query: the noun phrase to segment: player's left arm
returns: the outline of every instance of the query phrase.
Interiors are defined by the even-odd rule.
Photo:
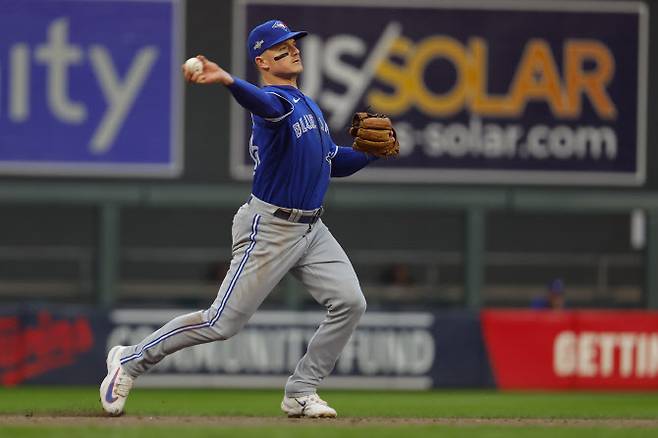
[[[378,159],[377,157],[366,153],[354,150],[352,147],[347,147],[335,146],[335,152],[331,160],[331,177],[344,177],[352,175],[369,164],[369,163]]]

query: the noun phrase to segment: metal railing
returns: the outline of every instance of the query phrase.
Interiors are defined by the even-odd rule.
[[[564,214],[628,212],[642,208],[647,214],[647,246],[643,263],[646,307],[658,308],[658,270],[654,269],[658,262],[658,193],[633,190],[556,190],[501,188],[474,189],[466,188],[446,188],[435,186],[399,186],[386,188],[356,185],[335,184],[328,194],[325,201],[333,209],[371,209],[395,207],[409,210],[458,210],[464,212],[465,234],[463,261],[464,304],[474,309],[482,305],[485,267],[485,247],[487,212],[493,210],[503,210],[519,212],[558,211]],[[89,205],[98,207],[98,229],[95,264],[94,291],[96,303],[101,306],[112,306],[115,301],[119,283],[121,208],[137,206],[149,208],[175,207],[188,208],[235,208],[243,203],[250,190],[247,184],[233,184],[209,186],[143,183],[128,184],[36,183],[17,182],[0,185],[0,203],[29,204]]]
[[[432,300],[454,305],[463,304],[464,285],[444,281],[443,274],[446,270],[461,268],[464,260],[463,254],[455,251],[447,252],[408,250],[352,250],[350,257],[358,271],[365,272],[361,277],[362,286],[372,302],[388,302],[415,303]],[[9,262],[34,267],[42,263],[66,263],[72,266],[69,276],[31,275],[27,276],[7,275],[0,270],[0,298],[69,299],[91,298],[93,287],[94,249],[75,246],[0,246],[0,263]],[[533,268],[574,268],[595,272],[594,287],[569,286],[569,301],[582,303],[609,302],[640,305],[641,289],[638,284],[624,285],[625,297],[615,296],[614,287],[609,282],[610,270],[620,268],[642,268],[642,258],[639,254],[508,252],[487,252],[484,256],[485,269],[508,268],[528,269]],[[182,276],[174,281],[151,275],[127,278],[123,276],[117,280],[118,298],[123,300],[174,299],[187,299],[208,300],[216,291],[219,279]],[[172,248],[152,247],[126,247],[120,253],[120,264],[134,265],[143,264],[177,270],[178,265],[187,264],[205,266],[230,261],[231,248],[179,247]],[[483,289],[484,301],[492,303],[518,303],[531,300],[532,296],[542,292],[543,278],[525,283],[488,282]],[[372,273],[383,273],[389,266],[404,265],[413,271],[413,281],[408,284],[394,284]],[[293,306],[299,305],[305,295],[298,283],[283,282],[285,302]]]

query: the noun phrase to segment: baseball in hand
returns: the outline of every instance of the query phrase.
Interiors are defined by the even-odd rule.
[[[203,71],[203,64],[200,60],[195,57],[191,58],[189,58],[184,64],[187,71],[191,73],[194,73]]]

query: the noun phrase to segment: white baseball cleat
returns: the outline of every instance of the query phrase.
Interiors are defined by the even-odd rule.
[[[337,412],[331,407],[315,393],[299,397],[290,397],[284,396],[283,400],[281,403],[281,409],[290,417],[326,418],[333,418],[337,417]]]
[[[124,346],[116,346],[109,350],[107,358],[107,367],[108,373],[100,385],[100,398],[103,409],[111,416],[118,416],[123,414],[124,407],[128,395],[134,380],[122,367],[120,363],[120,353]]]

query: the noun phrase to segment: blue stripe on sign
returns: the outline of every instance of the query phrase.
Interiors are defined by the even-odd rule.
[[[240,276],[255,245],[260,215],[255,215],[252,221],[252,232],[249,238],[251,242],[242,259],[236,273],[233,277],[215,316],[208,322],[184,326],[178,328],[164,334],[147,344],[138,352],[119,360],[122,365],[143,355],[144,351],[163,341],[172,336],[184,331],[213,326],[220,316]]]

